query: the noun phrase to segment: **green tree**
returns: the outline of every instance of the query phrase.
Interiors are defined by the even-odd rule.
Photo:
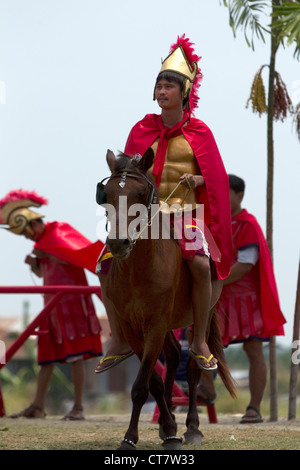
[[[256,0],[223,0],[223,4],[229,9],[229,22],[235,36],[238,29],[243,29],[246,42],[254,51],[255,38],[265,42],[267,35],[270,39],[270,56],[268,65],[263,65],[255,75],[247,105],[251,102],[253,112],[257,112],[260,116],[265,113],[267,114],[267,182],[266,201],[267,208],[266,237],[272,259],[273,257],[273,202],[274,158],[273,120],[284,120],[288,115],[292,115],[298,137],[300,141],[300,103],[294,108],[290,99],[285,85],[275,67],[278,48],[286,44],[295,46],[294,56],[300,59],[300,0],[291,1],[277,0],[262,1]],[[272,337],[270,343],[270,398],[271,402],[270,417],[272,421],[277,421],[277,387],[276,364],[276,339]],[[262,71],[267,66],[269,70],[267,102],[262,76]],[[269,24],[263,24],[263,18],[269,18]]]

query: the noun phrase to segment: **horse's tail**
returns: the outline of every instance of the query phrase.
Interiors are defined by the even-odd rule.
[[[210,325],[208,333],[208,337],[207,341],[211,352],[218,360],[218,372],[225,386],[233,398],[236,398],[235,388],[235,384],[230,372],[225,356],[223,347],[221,334],[218,321],[218,316],[216,307],[213,307],[210,313]]]

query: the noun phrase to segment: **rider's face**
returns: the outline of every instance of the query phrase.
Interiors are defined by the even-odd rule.
[[[33,241],[38,241],[41,237],[44,231],[44,224],[40,223],[35,220],[32,220],[28,226],[25,229],[23,233],[24,237]]]
[[[173,109],[182,108],[183,104],[183,100],[181,91],[179,83],[175,82],[171,82],[164,79],[160,79],[162,80],[158,81],[155,87],[155,98],[162,109],[170,110]]]

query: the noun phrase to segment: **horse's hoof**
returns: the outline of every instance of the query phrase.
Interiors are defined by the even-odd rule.
[[[136,450],[136,446],[134,442],[127,439],[124,439],[121,444],[116,450]]]
[[[180,437],[174,436],[170,436],[165,438],[163,444],[164,450],[168,451],[171,450],[182,450],[182,438]]]
[[[200,446],[202,443],[202,439],[203,435],[201,431],[197,430],[199,431],[188,432],[184,433],[185,440],[185,444],[189,445],[193,445]]]

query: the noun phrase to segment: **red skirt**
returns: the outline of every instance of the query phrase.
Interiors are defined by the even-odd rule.
[[[217,306],[218,315],[223,345],[226,346],[231,343],[242,342],[254,338],[264,340],[268,340],[268,336],[264,332],[264,323],[262,313],[260,307],[260,303],[258,295],[254,292],[249,291],[249,292],[236,296],[224,295],[222,294]]]
[[[100,333],[101,328],[90,296],[81,295],[81,296],[68,295],[66,299],[63,298],[49,316],[43,319],[40,328],[40,333],[38,339],[38,363],[42,364],[56,362],[67,362],[76,357],[80,356],[84,359],[102,355],[102,346]]]
[[[55,362],[67,362],[77,357],[88,358],[102,355],[101,328],[92,300],[91,295],[83,295],[68,294],[63,296],[61,300],[51,311],[49,315],[42,320],[40,327],[40,333],[38,339],[38,363],[43,364]],[[83,286],[88,285],[83,269],[70,265],[58,262],[50,258],[46,257],[41,259],[41,265],[45,285],[62,285]],[[44,298],[45,305],[50,301],[53,295],[46,294]]]

